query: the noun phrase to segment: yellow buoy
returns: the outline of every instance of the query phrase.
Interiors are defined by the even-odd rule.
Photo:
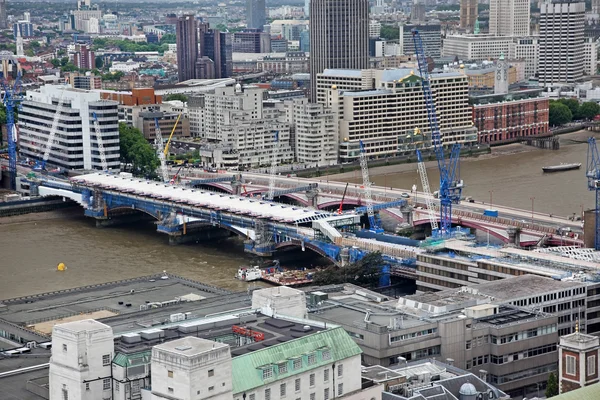
[[[59,271],[63,271],[67,269],[66,265],[62,262],[57,265],[57,270]]]

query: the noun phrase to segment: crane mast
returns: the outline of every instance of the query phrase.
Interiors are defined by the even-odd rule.
[[[9,162],[10,190],[16,190],[17,164],[17,146],[16,127],[14,119],[14,110],[21,99],[20,93],[21,81],[21,70],[20,66],[12,53],[8,51],[0,51],[0,59],[2,66],[0,81],[3,91],[2,101],[6,109],[6,119]],[[17,67],[17,76],[12,86],[9,81],[9,60]]]
[[[360,148],[360,163],[363,181],[365,202],[366,202],[367,213],[370,227],[370,230],[374,232],[379,233],[383,232],[383,230],[377,223],[374,212],[370,178],[369,179],[368,165],[366,153],[364,145],[362,141],[359,142]]]
[[[428,121],[431,132],[432,144],[436,157],[440,174],[440,188],[439,192],[440,204],[440,215],[441,235],[444,236],[451,234],[452,204],[460,201],[463,186],[463,182],[458,179],[458,165],[460,154],[460,144],[454,144],[451,151],[450,157],[446,159],[444,153],[443,145],[439,128],[431,87],[427,61],[425,55],[421,38],[418,30],[414,29],[412,31],[415,53],[418,63],[419,70],[422,80],[422,85]]]
[[[101,131],[97,115],[95,112],[93,113],[95,132],[96,138],[102,170],[104,171],[108,171],[108,165],[106,157],[105,149],[103,143],[103,139],[101,135]]]
[[[428,211],[428,215],[432,230],[432,232],[436,232],[439,228],[437,219],[435,215],[436,211],[435,205],[433,201],[433,197],[431,192],[426,169],[422,157],[421,153],[417,148],[416,153],[417,153],[418,167],[418,171],[421,178],[422,187],[425,194],[425,200]]]
[[[166,164],[166,158],[163,140],[160,127],[158,118],[155,118],[155,142],[157,149],[160,162],[160,170],[163,182],[169,182],[169,177],[168,172]]]
[[[591,191],[595,191],[595,215],[594,246],[595,250],[600,250],[600,152],[596,144],[595,138],[591,137],[588,140],[587,165],[586,172],[586,176],[588,180],[588,189]]]

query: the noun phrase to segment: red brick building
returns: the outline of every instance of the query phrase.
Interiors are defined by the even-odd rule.
[[[518,141],[525,137],[549,136],[549,99],[539,97],[540,90],[527,90],[525,91],[506,94],[477,96],[470,99],[473,109],[473,123],[478,131],[478,142],[484,144],[503,144]]]
[[[600,341],[598,337],[578,332],[577,328],[575,333],[560,337],[559,352],[559,370],[558,375],[559,393],[563,393],[599,382],[598,375]]]

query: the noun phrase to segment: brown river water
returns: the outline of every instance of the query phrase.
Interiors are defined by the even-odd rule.
[[[164,270],[199,281],[233,290],[247,290],[248,284],[235,280],[234,276],[239,266],[258,263],[259,259],[244,253],[242,240],[234,238],[189,245],[170,246],[165,235],[157,233],[152,223],[97,229],[93,220],[83,217],[83,212],[75,210],[69,216],[43,220],[31,215],[26,218],[0,219],[0,299],[56,290],[159,273]],[[494,203],[531,210],[531,197],[535,197],[534,203],[535,211],[568,215],[593,206],[594,196],[587,190],[584,169],[587,147],[584,142],[589,133],[576,133],[561,137],[561,149],[557,151],[531,149],[518,145],[504,147],[496,152],[506,153],[499,156],[492,155],[462,161],[461,174],[467,186],[463,195],[488,202],[492,190]],[[414,183],[421,189],[415,165],[380,167],[370,171],[375,184],[409,189]],[[542,175],[541,166],[557,164],[563,162],[582,162],[582,170]],[[428,170],[432,190],[436,190],[438,178],[435,163]],[[352,172],[330,179],[360,181],[359,172]],[[59,272],[55,268],[60,261],[67,265],[67,271]]]

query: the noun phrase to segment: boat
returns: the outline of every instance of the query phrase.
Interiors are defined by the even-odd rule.
[[[242,281],[248,282],[262,279],[262,271],[259,266],[253,266],[251,267],[240,267],[235,277]]]
[[[276,285],[292,287],[309,284],[312,283],[316,269],[305,269],[297,270],[293,269],[289,270],[277,270],[270,268],[263,271],[262,280],[269,282]]]
[[[543,172],[548,172],[546,173],[555,172],[559,172],[571,170],[578,169],[580,168],[582,164],[580,163],[561,163],[560,165],[548,166],[542,168]]]

